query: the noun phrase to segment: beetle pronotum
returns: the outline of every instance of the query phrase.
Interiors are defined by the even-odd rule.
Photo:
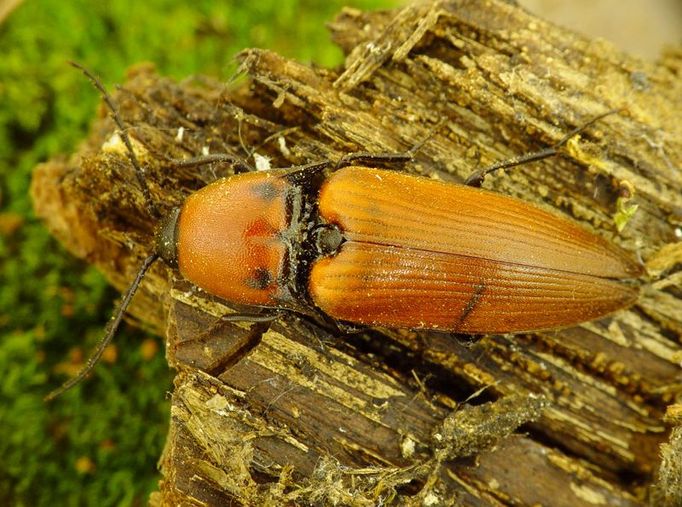
[[[114,334],[144,274],[158,257],[178,270],[185,279],[228,302],[249,305],[264,311],[256,315],[230,315],[233,320],[274,320],[282,309],[305,314],[321,313],[338,321],[361,325],[435,330],[463,333],[510,333],[570,326],[611,313],[636,301],[638,290],[629,281],[642,275],[642,267],[618,247],[569,221],[523,201],[476,188],[485,174],[556,154],[560,145],[611,111],[587,121],[550,148],[489,167],[472,175],[465,185],[449,184],[398,172],[359,165],[359,159],[405,159],[410,157],[360,154],[348,157],[334,167],[327,162],[300,167],[241,173],[215,181],[189,196],[184,203],[163,218],[157,232],[154,252],[144,260],[138,274],[121,301],[103,339],[81,373],[47,396],[51,400],[80,381],[94,366]],[[77,65],[100,90],[116,122],[152,214],[158,216],[123,123],[112,100],[100,82],[89,71]],[[218,155],[204,159],[237,161],[234,157]],[[322,171],[334,168],[328,177]]]

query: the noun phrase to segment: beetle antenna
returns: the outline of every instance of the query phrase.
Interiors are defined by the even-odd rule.
[[[49,393],[44,399],[47,402],[51,401],[58,397],[82,381],[93,369],[101,357],[105,349],[111,342],[122,320],[123,316],[134,296],[144,276],[154,261],[158,259],[158,254],[152,254],[144,260],[134,280],[119,303],[113,314],[112,318],[108,324],[104,335],[96,349],[88,359],[84,367],[80,370],[78,374],[65,382],[58,388]]]
[[[620,112],[624,108],[616,108],[596,116],[585,123],[573,129],[561,139],[552,146],[539,151],[508,159],[497,162],[486,168],[473,172],[465,181],[465,185],[477,187],[480,187],[485,176],[502,169],[506,169],[531,162],[537,161],[554,156],[558,153],[559,148],[566,144],[572,137],[582,132],[590,126],[607,116]]]
[[[81,71],[93,84],[100,93],[107,106],[111,113],[111,115],[119,130],[119,134],[127,149],[128,157],[134,168],[137,180],[146,201],[149,213],[155,218],[159,218],[161,214],[151,198],[151,194],[145,178],[145,174],[139,163],[134,151],[124,123],[112,98],[102,83],[101,80],[81,64],[71,61],[70,64]]]

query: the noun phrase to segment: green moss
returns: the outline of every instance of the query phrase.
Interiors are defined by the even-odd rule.
[[[160,73],[181,78],[198,72],[225,78],[233,71],[232,56],[244,47],[269,47],[287,56],[324,65],[340,64],[341,52],[330,44],[324,25],[345,2],[363,8],[390,7],[394,0],[316,2],[288,0],[248,2],[199,0],[189,3],[152,0],[145,2],[112,1],[108,2],[38,0],[23,3],[0,26],[0,249],[0,370],[4,374],[0,389],[0,505],[145,505],[149,492],[157,488],[156,463],[163,447],[169,410],[165,395],[172,379],[161,350],[151,359],[144,359],[141,348],[146,336],[129,328],[117,337],[118,360],[98,367],[91,379],[48,406],[41,398],[66,378],[60,369],[70,365],[69,353],[87,353],[100,335],[116,294],[108,288],[98,273],[67,255],[34,218],[28,192],[31,170],[38,163],[56,155],[70,153],[85,135],[99,98],[83,76],[65,63],[73,59],[96,71],[108,85],[122,81],[126,67],[143,60],[154,62]]]

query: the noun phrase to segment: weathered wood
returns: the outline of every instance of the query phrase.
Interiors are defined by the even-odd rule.
[[[680,469],[682,465],[682,404],[669,405],[663,420],[673,427],[668,443],[661,445],[661,463],[659,468],[657,481],[651,492],[651,505],[666,507],[672,507],[682,505],[682,474]]]
[[[402,151],[429,137],[406,170],[451,181],[461,181],[477,167],[553,144],[575,126],[608,109],[625,108],[591,128],[566,148],[566,155],[492,178],[485,185],[559,211],[644,258],[652,276],[635,308],[576,328],[522,336],[487,336],[473,342],[447,334],[376,330],[348,335],[292,315],[282,319],[261,336],[263,325],[214,325],[216,317],[230,310],[158,265],[151,271],[131,313],[160,330],[167,321],[168,360],[177,371],[168,446],[162,460],[164,479],[157,502],[220,505],[232,499],[244,504],[321,503],[372,505],[398,498],[405,503],[485,505],[643,505],[659,459],[659,445],[667,439],[663,410],[680,392],[682,317],[679,234],[682,220],[682,52],[669,52],[655,65],[636,60],[602,41],[593,41],[538,19],[505,1],[453,1],[416,4],[392,13],[343,12],[332,25],[333,37],[348,54],[344,72],[311,68],[266,51],[248,50],[241,55],[249,85],[230,91],[208,79],[176,84],[146,68],[136,69],[116,97],[147,172],[155,201],[166,211],[189,192],[232,170],[226,165],[179,170],[170,160],[198,155],[204,150],[245,156],[243,147],[271,157],[273,167],[337,158],[350,151]],[[102,111],[89,141],[70,161],[45,164],[36,171],[33,188],[38,213],[73,252],[98,265],[118,288],[125,287],[150,247],[154,227],[119,141],[111,140],[113,126]],[[621,233],[615,231],[616,198],[623,181],[633,185],[639,210]]]

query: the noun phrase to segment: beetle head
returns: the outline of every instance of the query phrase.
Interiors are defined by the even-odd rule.
[[[178,223],[181,207],[175,207],[166,215],[161,220],[155,235],[155,251],[164,262],[171,267],[177,269],[178,265],[177,243]]]

